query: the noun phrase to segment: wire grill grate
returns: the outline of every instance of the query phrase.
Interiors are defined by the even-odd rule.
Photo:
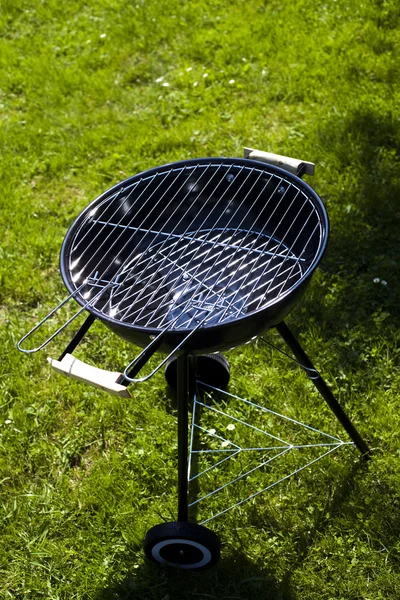
[[[203,320],[206,326],[226,323],[264,308],[290,292],[309,272],[320,249],[322,234],[321,219],[311,198],[294,183],[266,168],[211,161],[178,167],[172,165],[160,168],[148,176],[138,176],[92,203],[76,222],[73,233],[69,238],[67,279],[74,290],[82,286],[81,298],[86,301],[103,286],[105,291],[92,305],[99,311],[119,323],[151,328],[191,329]]]

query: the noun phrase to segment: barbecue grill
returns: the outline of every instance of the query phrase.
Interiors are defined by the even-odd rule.
[[[81,212],[67,232],[61,249],[60,264],[61,274],[69,295],[19,342],[19,350],[29,353],[42,349],[85,310],[89,315],[58,360],[48,359],[56,370],[116,394],[129,396],[128,384],[147,380],[164,365],[167,380],[176,390],[178,409],[178,521],[154,526],[146,536],[145,549],[148,556],[156,562],[194,569],[207,568],[219,557],[219,541],[215,533],[199,524],[189,523],[187,494],[188,432],[188,405],[199,378],[207,385],[219,384],[224,389],[229,379],[229,364],[220,352],[248,342],[275,326],[290,347],[363,455],[368,456],[368,448],[284,322],[286,316],[299,301],[324,253],[328,236],[328,217],[320,198],[300,177],[305,173],[313,174],[313,164],[246,148],[244,158],[202,158],[163,165],[131,177],[102,194]],[[96,318],[117,334],[143,349],[122,373],[106,371],[84,364],[71,354]],[[37,347],[26,349],[23,343],[72,298],[81,306],[76,313]],[[142,369],[156,351],[166,355],[149,375],[139,376]]]

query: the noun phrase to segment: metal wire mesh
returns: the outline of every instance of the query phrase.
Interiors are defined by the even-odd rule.
[[[91,207],[77,223],[69,248],[68,277],[76,288],[85,283],[80,294],[86,302],[102,285],[106,290],[93,305],[109,318],[122,323],[152,328],[191,329],[206,318],[206,325],[222,324],[266,307],[288,293],[307,275],[320,248],[322,236],[321,220],[312,199],[295,184],[265,168],[212,161],[178,167],[165,167],[150,176],[137,178],[125,188],[121,187]]]
[[[195,395],[192,415],[188,472],[188,480],[196,490],[189,506],[198,509],[201,505],[200,518],[203,525],[288,480],[341,447],[354,445],[293,418],[280,414],[266,407],[199,381],[203,391],[202,397]],[[212,403],[212,393],[218,393],[220,403]],[[213,502],[212,508],[206,505],[212,498]]]

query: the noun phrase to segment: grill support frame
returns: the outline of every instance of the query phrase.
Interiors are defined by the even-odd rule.
[[[363,459],[368,460],[371,458],[371,450],[337,400],[325,381],[316,369],[308,356],[292,332],[284,321],[283,321],[275,327],[282,339],[289,347],[302,367],[306,372],[309,378],[313,383],[318,391],[361,453]]]
[[[189,396],[191,387],[190,383],[193,379],[191,360],[189,355],[185,353],[177,357],[177,409],[178,421],[177,425],[178,439],[178,449],[177,453],[178,459],[178,521],[188,522],[188,438],[188,416]]]
[[[189,470],[189,442],[188,438],[189,416],[189,407],[192,393],[196,388],[197,381],[196,372],[196,356],[184,353],[177,356],[177,385],[176,389],[177,411],[177,432],[178,436],[177,463],[178,496],[177,509],[178,522],[193,522],[189,517],[189,484],[191,480]],[[274,327],[287,346],[291,349],[299,364],[306,372],[308,377],[314,384],[319,393],[361,454],[361,460],[368,461],[372,459],[372,451],[336,398],[318,371],[287,324],[283,321]]]

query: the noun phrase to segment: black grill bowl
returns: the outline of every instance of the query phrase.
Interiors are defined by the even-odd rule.
[[[173,163],[141,173],[118,184],[100,196],[81,212],[68,231],[61,250],[60,265],[64,283],[77,300],[118,335],[144,348],[161,330],[166,332],[160,351],[170,352],[200,324],[199,328],[183,346],[182,350],[200,353],[227,349],[244,343],[282,321],[301,298],[325,250],[328,234],[328,221],[325,208],[316,193],[302,180],[279,168],[248,159],[212,158]]]

